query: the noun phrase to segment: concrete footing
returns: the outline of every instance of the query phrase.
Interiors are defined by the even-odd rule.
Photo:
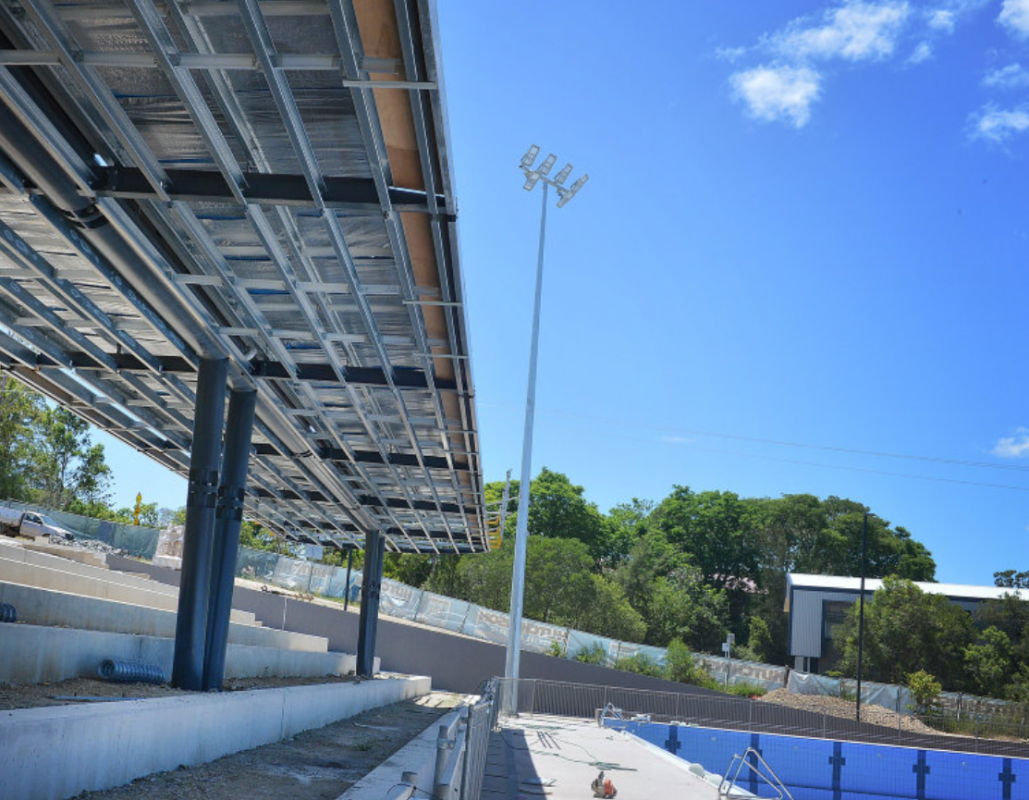
[[[26,800],[64,800],[85,791],[108,789],[154,773],[207,762],[232,753],[279,741],[302,731],[323,726],[372,708],[426,694],[432,687],[429,677],[404,677],[348,683],[95,704],[18,710],[0,715],[0,779],[4,796]]]
[[[76,677],[95,676],[98,663],[108,658],[132,661],[141,661],[162,667],[170,676],[174,643],[168,638],[19,624],[0,624],[0,683],[25,684],[55,682]],[[226,678],[260,677],[315,677],[350,674],[356,668],[355,655],[331,652],[320,653],[231,644],[227,651]]]

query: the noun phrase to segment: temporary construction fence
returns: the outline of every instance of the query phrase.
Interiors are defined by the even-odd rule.
[[[77,538],[101,541],[133,556],[149,560],[153,558],[158,543],[159,531],[155,528],[144,526],[136,526],[93,518],[45,508],[41,506],[6,500],[3,505],[23,511],[32,511],[47,515],[58,524],[74,533]]]
[[[415,588],[392,579],[382,579],[379,613],[499,644],[507,644],[510,617],[507,613]],[[349,589],[346,584],[346,570],[340,567],[307,562],[268,552],[240,548],[237,566],[237,575],[267,582],[292,590],[340,599],[349,591],[351,599],[356,599],[363,578],[360,571],[352,571]],[[626,642],[547,623],[525,619],[522,626],[521,648],[533,652],[574,657],[584,650],[598,650],[602,653],[601,664],[612,666],[622,659],[643,655],[659,666],[664,666],[667,652],[664,648]],[[771,690],[786,686],[787,670],[783,667],[698,654],[695,658],[716,680],[729,685],[745,683]]]
[[[958,721],[969,716],[990,719],[1010,716],[1015,705],[1006,701],[953,692],[944,692],[939,695],[934,719],[941,716],[952,717]],[[786,688],[792,693],[807,695],[831,696],[856,699],[857,683],[855,679],[834,678],[823,675],[801,673],[791,670]],[[861,681],[861,696],[863,705],[878,705],[901,714],[914,714],[915,703],[911,693],[906,687],[869,681]]]

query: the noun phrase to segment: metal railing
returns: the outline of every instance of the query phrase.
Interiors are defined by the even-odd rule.
[[[732,798],[740,773],[744,766],[748,767],[752,776],[763,781],[778,793],[776,800],[783,800],[784,797],[793,800],[793,796],[761,755],[754,747],[746,749],[743,754],[735,754],[718,787],[718,797]],[[752,796],[749,792],[743,796]]]
[[[926,749],[941,749],[1026,758],[1029,754],[1029,743],[1023,737],[1029,733],[1029,725],[1024,721],[1006,724],[994,719],[976,719],[965,716],[960,720],[937,716],[918,717],[893,715],[889,722],[875,723],[870,707],[863,709],[863,722],[821,711],[800,709],[769,702],[722,696],[703,690],[668,692],[521,678],[518,689],[518,713],[564,716],[599,720],[603,710],[609,707],[619,711],[623,720],[646,717],[655,722],[680,722],[704,727],[837,740],[889,744]],[[495,679],[500,694],[510,690],[509,679]]]
[[[489,736],[497,722],[496,679],[484,682],[481,693],[475,702],[460,709],[448,723],[439,726],[436,742],[436,756],[432,771],[432,788],[431,797],[435,800],[480,800],[488,752]],[[400,780],[392,786],[382,800],[407,800],[417,793],[428,794],[427,790],[418,788],[416,771],[402,772]]]

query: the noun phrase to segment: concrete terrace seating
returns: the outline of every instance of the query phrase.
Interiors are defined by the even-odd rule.
[[[88,630],[174,638],[177,614],[170,611],[19,584],[0,581],[0,601],[17,607],[19,621],[34,625],[67,627]],[[273,647],[308,652],[328,652],[328,640],[324,637],[278,630],[257,625],[230,623],[228,641],[233,644]]]
[[[0,581],[15,583],[172,611],[177,611],[178,588],[156,582],[142,576],[118,572],[91,566],[14,546],[0,546]],[[252,625],[257,624],[254,614],[233,609],[230,621]]]
[[[138,575],[111,570],[0,541],[0,600],[17,608],[19,623],[0,625],[0,651],[14,656],[0,660],[0,683],[39,683],[92,675],[102,659],[140,660],[161,666],[170,674],[176,622],[178,588]],[[253,613],[232,609],[226,658],[226,678],[269,676],[311,677],[352,672],[357,664],[353,655],[329,651],[326,637],[267,628],[258,623]]]

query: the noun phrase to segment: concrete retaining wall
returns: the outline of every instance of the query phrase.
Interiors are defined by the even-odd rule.
[[[350,683],[118,702],[80,706],[49,707],[6,712],[0,718],[0,784],[3,796],[23,800],[64,800],[85,791],[102,790],[122,785],[139,777],[188,765],[205,763],[228,754],[268,744],[354,715],[363,711],[427,693],[432,686],[429,678],[411,677]]]
[[[20,624],[0,624],[0,683],[27,684],[59,681],[75,677],[95,676],[100,661],[108,658],[144,662],[160,666],[170,675],[173,659],[174,643],[173,639],[115,633],[35,626]],[[356,671],[356,656],[343,653],[316,653],[231,644],[227,648],[225,677],[232,678],[279,676],[286,677],[319,677],[327,675],[343,675]],[[376,658],[375,669],[380,667]]]
[[[176,612],[170,611],[0,581],[0,602],[15,606],[20,622],[42,626],[60,626],[86,630],[174,638],[176,627]],[[261,626],[230,623],[228,641],[232,644],[272,647],[309,652],[328,652],[328,642],[326,638],[300,633],[277,630]]]

